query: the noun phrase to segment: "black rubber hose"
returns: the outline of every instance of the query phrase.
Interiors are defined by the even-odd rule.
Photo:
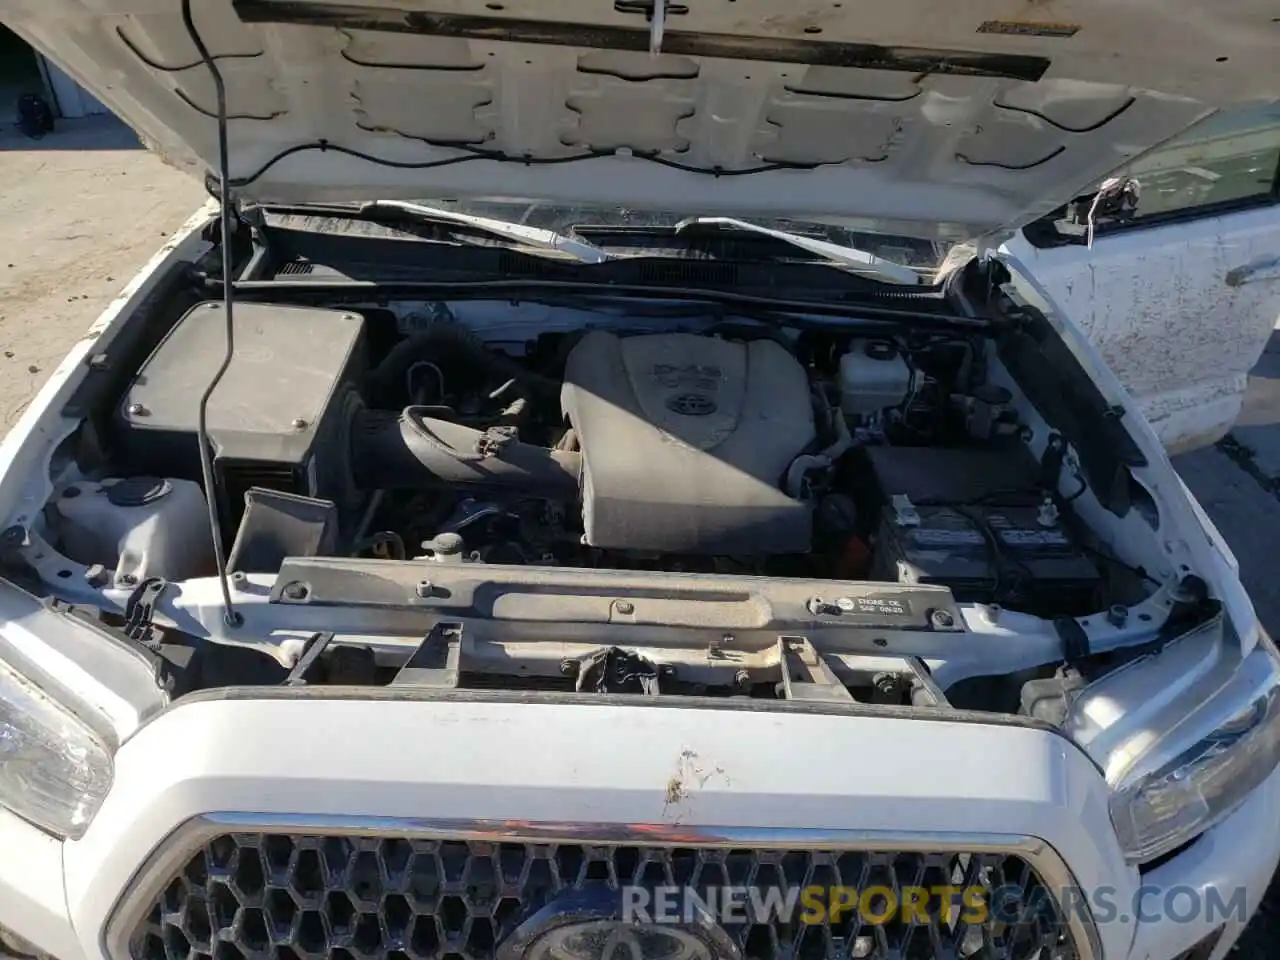
[[[438,358],[442,353],[451,359],[490,371],[502,378],[515,380],[521,392],[557,396],[561,387],[558,382],[529,370],[511,358],[490,350],[477,334],[461,324],[438,321],[408,336],[389,351],[371,374],[369,386],[372,407],[400,407],[405,400],[404,387],[406,374],[413,364],[422,360]]]
[[[582,456],[576,452],[546,448],[511,440],[490,453],[485,432],[456,423],[424,417],[420,408],[410,407],[398,415],[385,411],[361,410],[352,421],[351,455],[355,484],[363,490],[420,490],[442,485],[453,486],[499,488],[535,497],[572,499],[578,495]]]

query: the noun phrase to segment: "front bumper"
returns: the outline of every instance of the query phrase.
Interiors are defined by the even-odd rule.
[[[203,814],[233,812],[242,824],[287,822],[322,825],[360,820],[364,829],[391,831],[434,823],[497,822],[516,830],[587,825],[618,832],[639,829],[687,840],[731,830],[742,836],[797,838],[798,845],[836,840],[855,845],[907,840],[967,848],[1029,844],[1046,863],[1065,862],[1076,885],[1087,893],[1106,888],[1119,910],[1084,924],[1075,939],[1088,956],[1173,960],[1223,921],[1204,917],[1174,923],[1148,910],[1141,920],[1124,906],[1139,902],[1142,886],[1243,889],[1251,914],[1280,858],[1280,775],[1273,776],[1243,807],[1192,846],[1145,877],[1125,864],[1109,823],[1103,779],[1080,752],[1054,733],[1008,725],[701,706],[512,702],[482,695],[429,701],[312,697],[198,700],[181,704],[145,727],[119,751],[112,794],[83,840],[60,845],[12,816],[0,817],[0,924],[61,960],[125,960],[122,919],[130,919],[131,894],[149,880],[145,869]],[[1213,957],[1223,955],[1244,924],[1232,919]]]

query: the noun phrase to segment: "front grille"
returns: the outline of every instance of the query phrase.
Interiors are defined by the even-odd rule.
[[[212,838],[167,882],[129,938],[133,960],[239,960],[245,958],[356,960],[379,957],[411,960],[493,960],[498,946],[531,914],[565,893],[614,889],[626,884],[689,888],[713,904],[712,888],[745,888],[742,913],[722,926],[748,960],[1078,960],[1061,911],[1028,861],[1011,854],[696,848],[634,844],[600,845],[518,843],[273,833],[229,833]],[[764,913],[768,891],[811,887],[903,890],[949,885],[985,891],[986,919],[978,923],[976,892],[946,908],[939,896],[885,922],[867,923],[850,910],[833,922],[802,923],[803,902]],[[867,902],[874,917],[887,914],[883,892]]]

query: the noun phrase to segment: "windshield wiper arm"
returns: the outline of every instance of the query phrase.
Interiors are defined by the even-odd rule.
[[[608,259],[607,253],[592,244],[544,229],[511,222],[436,208],[407,201],[389,200],[375,200],[360,204],[356,209],[357,214],[370,214],[381,210],[402,213],[423,221],[463,227],[528,246],[557,252],[584,263],[601,263]]]
[[[914,270],[858,249],[770,228],[733,218],[704,216],[690,218],[677,223],[672,231],[677,234],[691,227],[709,226],[764,235],[819,256],[856,274],[880,281],[898,284],[919,285],[922,279]]]

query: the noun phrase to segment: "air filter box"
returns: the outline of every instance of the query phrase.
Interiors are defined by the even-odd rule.
[[[211,395],[207,412],[208,430],[214,447],[220,511],[228,530],[233,530],[244,508],[244,493],[255,486],[346,503],[350,498],[345,435],[363,363],[364,321],[359,315],[341,311],[242,302],[234,308],[234,351],[230,364]],[[184,315],[150,355],[121,399],[116,418],[121,465],[130,475],[145,474],[200,480],[198,418],[200,398],[218,371],[225,354],[225,315],[221,302],[203,302]]]

